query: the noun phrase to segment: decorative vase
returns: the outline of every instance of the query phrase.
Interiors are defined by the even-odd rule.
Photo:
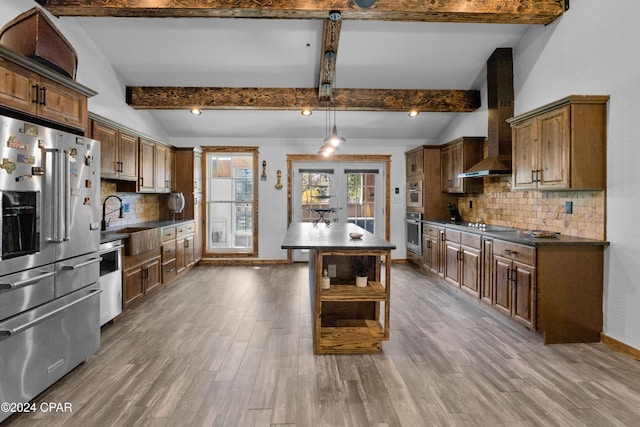
[[[368,282],[368,276],[356,276],[356,286],[359,287],[363,288],[367,286]]]

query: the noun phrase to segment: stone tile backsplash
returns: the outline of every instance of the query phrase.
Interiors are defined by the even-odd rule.
[[[606,240],[605,219],[605,191],[547,191],[525,190],[511,191],[511,177],[484,178],[484,193],[462,197],[458,198],[458,207],[464,220],[481,222],[523,229],[540,229],[557,232],[566,235],[585,238]],[[572,202],[572,214],[565,213],[565,202]],[[471,200],[473,208],[468,208]]]
[[[165,199],[165,195],[153,194],[118,193],[116,187],[116,183],[112,181],[101,180],[101,194],[100,213],[102,216],[102,208],[105,198],[110,195],[116,195],[122,199],[124,203],[129,205],[129,212],[125,212],[122,219],[118,218],[118,211],[119,205],[117,199],[110,199],[107,204],[106,209],[107,212],[115,211],[106,216],[109,221],[109,229],[119,229],[131,224],[148,221],[159,220],[160,216],[159,208],[161,204]]]

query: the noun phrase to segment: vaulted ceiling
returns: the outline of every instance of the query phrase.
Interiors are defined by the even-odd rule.
[[[348,139],[398,139],[435,140],[457,114],[468,114],[480,106],[479,82],[487,59],[496,47],[512,47],[531,25],[548,24],[562,15],[567,4],[561,0],[443,0],[425,1],[379,0],[370,7],[360,8],[354,1],[236,0],[231,8],[229,0],[36,0],[57,17],[76,20],[112,65],[126,85],[127,101],[134,109],[148,110],[171,137],[212,137],[325,138],[327,129],[327,106],[338,111],[328,119],[336,119],[340,133]],[[202,108],[203,114],[196,117],[187,111],[193,107]],[[305,118],[299,112],[308,107],[315,113]],[[408,110],[421,111],[419,117],[409,118]]]

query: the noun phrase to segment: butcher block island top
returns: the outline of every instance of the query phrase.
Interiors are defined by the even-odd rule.
[[[309,249],[309,280],[313,325],[313,345],[315,354],[348,354],[379,353],[382,349],[382,341],[389,340],[390,290],[390,266],[391,252],[396,246],[353,224],[332,223],[328,226],[323,224],[301,223],[291,223],[281,247],[285,249]],[[360,272],[367,276],[367,283],[365,287],[356,286],[356,272]],[[329,288],[322,288],[324,270],[331,276]],[[350,233],[358,233],[363,235],[357,239],[350,238]],[[382,268],[383,259],[386,263]]]

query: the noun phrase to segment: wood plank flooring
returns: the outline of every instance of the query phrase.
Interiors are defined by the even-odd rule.
[[[544,346],[540,337],[482,309],[445,285],[433,283],[404,264],[392,268],[391,339],[384,343],[381,355],[312,355],[310,307],[305,264],[252,267],[200,266],[103,331],[101,350],[37,398],[36,402],[71,402],[73,412],[21,414],[6,420],[9,426],[483,426],[640,426],[640,363],[599,343]]]

